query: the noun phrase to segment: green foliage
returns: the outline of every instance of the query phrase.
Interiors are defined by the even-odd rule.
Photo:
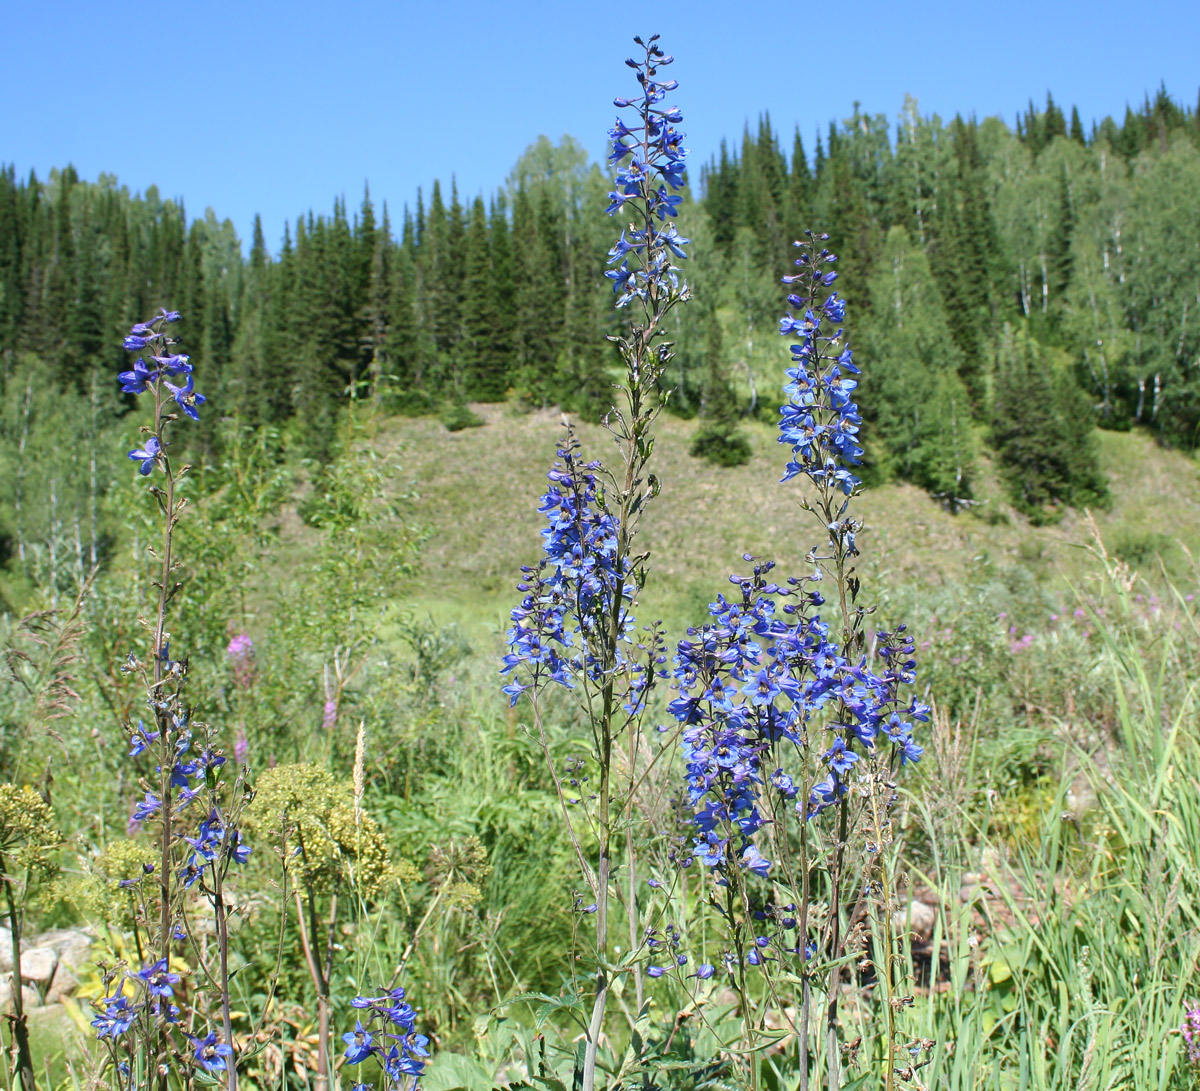
[[[970,402],[961,377],[964,358],[951,334],[941,299],[924,252],[914,246],[904,228],[896,227],[887,236],[879,268],[870,285],[871,310],[863,325],[864,357],[870,361],[864,380],[863,412],[870,420],[896,472],[938,496],[954,500],[970,498],[975,468],[975,449]]]
[[[1015,506],[1038,525],[1060,519],[1063,506],[1105,505],[1108,501],[1108,488],[1098,469],[1088,406],[1067,370],[1055,367],[1049,358],[1023,330],[1008,330],[998,365],[996,404],[993,435],[999,462]]]
[[[692,443],[690,450],[692,455],[718,466],[729,467],[744,465],[750,460],[752,449],[748,438],[738,430],[736,424],[716,423],[709,423],[701,426]]]
[[[469,428],[481,427],[486,422],[465,404],[452,404],[444,408],[439,415],[439,419],[448,431],[457,432]]]

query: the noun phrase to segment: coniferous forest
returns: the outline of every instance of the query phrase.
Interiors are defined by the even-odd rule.
[[[894,126],[885,115],[857,112],[813,141],[776,132],[764,116],[699,170],[680,214],[681,232],[697,241],[690,276],[696,299],[673,366],[671,410],[707,419],[695,449],[718,461],[739,460],[738,419],[774,412],[777,276],[791,241],[813,223],[843,241],[842,292],[860,302],[851,332],[879,369],[863,395],[873,436],[867,480],[908,479],[952,505],[970,501],[979,451],[993,451],[1018,507],[1035,518],[1052,518],[1062,505],[1104,502],[1088,439],[1091,428],[1146,428],[1164,445],[1191,450],[1200,438],[1200,249],[1193,244],[1200,221],[1200,116],[1165,92],[1085,132],[1077,109],[1030,105],[1013,128],[998,119],[924,117],[910,100]],[[242,423],[297,427],[308,457],[330,457],[339,405],[367,397],[391,412],[444,411],[450,424],[469,421],[466,402],[504,400],[595,416],[606,407],[614,362],[602,339],[616,323],[600,272],[609,247],[605,173],[573,140],[541,140],[522,154],[504,185],[485,199],[439,180],[402,210],[336,199],[331,212],[299,215],[272,251],[257,221],[248,248],[211,209],[200,219],[154,190],[134,196],[108,176],[89,183],[68,166],[44,180],[0,171],[0,355],[6,399],[5,440],[16,441],[22,389],[35,399],[43,386],[92,402],[93,415],[120,413],[107,379],[118,362],[113,335],[157,302],[170,299],[192,318],[189,348],[207,361],[209,395]],[[217,437],[207,424],[201,441],[210,455]]]

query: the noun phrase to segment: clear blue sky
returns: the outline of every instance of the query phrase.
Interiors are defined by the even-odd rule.
[[[0,161],[41,175],[70,161],[85,179],[109,171],[136,192],[156,183],[163,195],[182,198],[192,218],[211,206],[247,239],[255,212],[262,213],[269,247],[275,251],[286,220],[311,208],[326,212],[338,194],[356,206],[369,179],[373,196],[397,212],[423,184],[455,174],[465,197],[497,188],[522,150],[539,135],[573,134],[598,159],[613,115],[610,99],[633,86],[622,60],[632,51],[631,35],[658,32],[677,62],[673,71],[694,161],[703,161],[764,109],[787,138],[798,123],[811,153],[814,132],[851,113],[854,101],[894,119],[909,92],[925,113],[1015,116],[1029,98],[1078,105],[1086,125],[1139,102],[1163,82],[1176,98],[1195,105],[1200,77],[1200,4],[1195,0],[1087,1],[1041,0],[823,3],[765,0],[679,0],[671,4],[473,0],[355,0],[334,4],[305,0],[111,0],[0,0]]]

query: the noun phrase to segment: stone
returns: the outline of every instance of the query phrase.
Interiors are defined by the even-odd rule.
[[[908,932],[918,944],[926,943],[931,939],[936,922],[937,912],[935,907],[923,901],[912,900],[906,910],[899,910],[894,913],[892,923],[896,932]]]
[[[52,980],[58,961],[58,955],[52,947],[34,947],[27,951],[23,951],[21,957],[21,972],[22,980],[27,982],[48,983]]]
[[[52,947],[61,962],[74,971],[88,962],[94,937],[85,930],[68,928],[55,930],[40,935],[35,938],[36,947]]]
[[[11,931],[4,927],[0,927],[0,972],[7,972],[12,970],[12,938]],[[29,945],[24,940],[21,945],[23,950]]]
[[[11,1012],[13,995],[11,974],[5,973],[0,976],[0,1012]],[[40,1005],[41,1001],[36,989],[28,985],[22,985],[22,992],[23,1007],[27,1011]]]
[[[45,995],[45,1001],[47,1005],[59,1003],[66,998],[72,996],[79,985],[79,980],[65,962],[60,961],[55,969],[53,977]]]

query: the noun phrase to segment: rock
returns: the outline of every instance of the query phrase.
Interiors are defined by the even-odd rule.
[[[937,918],[936,908],[922,901],[914,900],[909,903],[907,910],[900,910],[893,914],[893,928],[898,932],[906,932],[913,936],[914,941],[920,944],[926,943],[931,939]]]
[[[11,1012],[13,993],[12,989],[11,974],[2,974],[0,978],[0,1012]],[[41,1001],[36,989],[28,985],[23,985],[22,990],[23,1007],[27,1011],[40,1005]]]
[[[0,972],[6,972],[12,970],[12,940],[11,931],[4,927],[0,927]],[[23,951],[29,946],[27,941],[22,941],[21,947]]]
[[[35,937],[36,946],[53,948],[61,962],[74,971],[88,961],[94,937],[84,930],[76,929],[57,929]]]
[[[21,972],[22,980],[27,982],[48,983],[52,980],[58,961],[57,952],[51,947],[35,947],[27,951],[23,951],[21,957]]]
[[[74,994],[79,985],[79,980],[65,962],[60,961],[55,970],[53,977],[45,995],[45,1001],[47,1005],[59,1003],[64,999]]]

